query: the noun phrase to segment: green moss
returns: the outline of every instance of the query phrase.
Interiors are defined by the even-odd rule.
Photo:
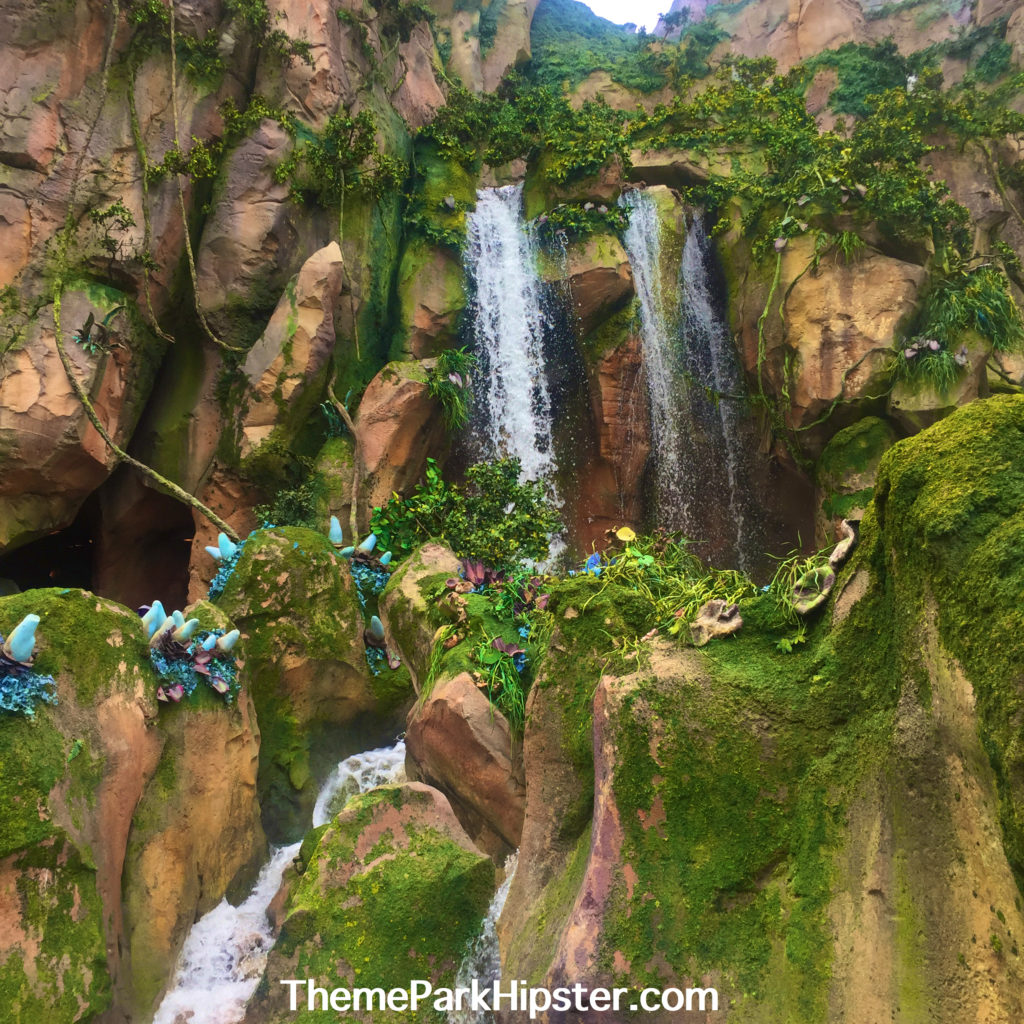
[[[0,966],[0,998],[10,1019],[29,1024],[59,1024],[91,1018],[106,1009],[111,999],[102,911],[95,884],[95,871],[83,862],[77,848],[62,832],[57,832],[48,840],[33,846],[14,858],[13,866],[18,873],[15,899],[21,914],[22,941],[17,931],[4,936],[13,945]],[[30,956],[28,973],[22,960]]]
[[[878,556],[903,579],[904,602],[919,607],[929,589],[939,606],[939,627],[944,644],[961,662],[975,690],[982,739],[996,773],[1006,850],[1020,885],[1024,885],[1024,676],[1021,669],[1019,640],[1024,627],[1024,480],[1020,453],[1024,448],[1024,396],[998,396],[963,408],[916,437],[893,447],[880,464],[875,501]]]
[[[466,943],[477,933],[494,888],[494,868],[490,860],[453,842],[446,834],[415,821],[415,806],[429,802],[429,796],[387,786],[354,799],[339,818],[323,832],[307,869],[299,878],[289,898],[288,913],[275,953],[295,960],[294,975],[322,979],[349,978],[353,986],[405,988],[413,978],[430,978],[436,986],[451,984]],[[359,864],[353,865],[357,840],[370,824],[379,824],[382,832]],[[418,1014],[373,1013],[373,1021],[420,1021],[445,1019],[423,1007]],[[313,1020],[318,1014],[299,1012],[296,1021]]]

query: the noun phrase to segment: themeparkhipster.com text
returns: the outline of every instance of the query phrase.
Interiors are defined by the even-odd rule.
[[[648,988],[638,991],[625,988],[588,988],[581,984],[551,989],[531,986],[522,981],[481,985],[475,978],[468,987],[436,988],[426,980],[414,980],[405,988],[326,988],[309,979],[284,979],[280,983],[289,988],[289,1009],[294,1012],[334,1011],[339,1012],[379,1011],[412,1012],[428,1007],[440,1012],[467,1010],[475,1012],[502,1011],[528,1014],[530,1021],[550,1010],[558,1012],[679,1012],[718,1011],[718,992],[713,988]]]

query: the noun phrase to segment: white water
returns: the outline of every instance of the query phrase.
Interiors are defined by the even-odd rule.
[[[676,287],[668,295],[660,222],[656,205],[645,192],[637,190],[623,197],[631,215],[624,238],[639,298],[645,367],[651,404],[652,446],[655,461],[659,525],[684,530],[693,540],[711,542],[716,562],[748,569],[749,555],[758,548],[751,508],[748,451],[752,447],[751,422],[746,413],[743,377],[728,328],[717,308],[710,273],[710,248],[700,216],[693,216],[684,242]]]
[[[473,979],[477,979],[480,988],[486,990],[502,977],[496,925],[504,907],[515,873],[518,857],[517,852],[510,856],[505,865],[506,877],[492,899],[480,933],[472,942],[456,973],[455,988],[469,988]],[[494,1019],[492,1014],[463,1008],[448,1013],[448,1024],[489,1024]]]
[[[686,438],[681,428],[680,408],[686,401],[681,382],[681,357],[675,313],[678,305],[677,295],[664,295],[662,264],[661,226],[655,204],[642,189],[627,192],[620,201],[629,209],[629,222],[623,238],[632,269],[639,303],[644,360],[651,410],[652,442],[657,478],[659,524],[670,529],[686,528],[690,520],[690,501],[687,484],[691,469],[687,455]]]
[[[466,270],[476,289],[471,313],[473,338],[481,366],[474,382],[475,409],[482,422],[482,437],[486,457],[518,457],[522,463],[523,479],[553,482],[555,467],[552,445],[551,399],[544,369],[543,340],[548,324],[543,308],[543,289],[537,270],[536,244],[522,218],[522,184],[478,190],[476,208],[467,216]]]
[[[182,949],[171,986],[155,1015],[154,1024],[235,1024],[243,1018],[246,1005],[262,977],[274,938],[266,911],[280,887],[285,870],[299,852],[300,842],[276,850],[262,870],[250,896],[236,908],[225,900],[193,925]],[[324,824],[339,811],[350,796],[398,779],[404,772],[405,748],[404,740],[390,746],[355,755],[341,762],[321,789],[314,811],[313,826]]]

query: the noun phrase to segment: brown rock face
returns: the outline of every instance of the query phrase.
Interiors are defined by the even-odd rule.
[[[476,844],[494,856],[518,848],[522,832],[526,790],[514,778],[513,745],[508,723],[502,714],[492,706],[467,673],[462,673],[453,679],[440,681],[429,695],[410,712],[406,737],[406,770],[410,777],[435,786],[447,795],[458,818]]]
[[[4,452],[4,473],[0,485],[0,546],[17,546],[48,530],[67,526],[87,495],[109,475],[116,461],[94,428],[69,384],[54,343],[52,316],[42,314],[30,327],[24,343],[0,353],[0,443]],[[99,323],[117,303],[98,293],[66,292],[62,300],[61,323],[67,351],[77,377],[91,397],[97,413],[116,443],[123,445],[133,430],[152,381],[152,358],[142,350],[150,340],[133,332],[123,312],[112,317],[109,344],[92,353],[71,339],[72,333],[83,329],[90,316]]]
[[[360,403],[356,423],[359,445],[359,456],[364,469],[363,508],[385,504],[393,492],[402,493],[421,476],[429,454],[438,451],[444,435],[443,423],[437,413],[437,403],[428,394],[426,373],[434,362],[427,360],[421,363],[393,362],[384,367],[369,384]]]
[[[142,1019],[152,1012],[168,981],[191,923],[218,904],[230,888],[237,897],[252,878],[263,857],[265,842],[256,795],[259,737],[254,708],[249,694],[243,689],[235,706],[195,708],[180,706],[165,709],[159,724],[165,742],[160,764],[166,767],[166,778],[159,771],[140,802],[128,848],[125,871],[124,898],[128,952],[131,959],[131,978],[122,997],[132,1019]]]
[[[872,253],[846,264],[840,260],[824,262],[818,271],[806,273],[791,290],[786,307],[786,344],[794,350],[797,360],[791,392],[792,402],[788,417],[794,427],[806,426],[822,415],[837,398],[849,404],[872,400],[885,391],[884,370],[897,325],[913,310],[919,289],[927,276],[924,267]],[[788,249],[783,264],[783,279],[793,281],[808,263],[810,241],[802,239]]]
[[[577,532],[583,549],[602,540],[607,529],[623,525],[638,525],[643,513],[643,475],[651,447],[649,396],[643,373],[642,341],[637,335],[629,335],[625,341],[603,355],[588,373],[592,414],[596,429],[597,450],[594,457],[580,477],[581,496],[578,507],[586,512],[586,518],[579,517]]]
[[[247,456],[279,426],[295,428],[318,395],[310,393],[322,379],[335,343],[335,312],[341,295],[343,266],[340,248],[335,241],[308,258],[295,279],[289,283],[263,334],[248,353],[243,370],[249,380],[250,394],[247,412],[242,422],[241,456]]]

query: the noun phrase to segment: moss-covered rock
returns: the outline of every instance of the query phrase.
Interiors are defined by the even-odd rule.
[[[449,252],[418,238],[410,241],[403,255],[398,277],[398,294],[400,325],[395,344],[401,343],[401,348],[392,350],[392,358],[420,358],[436,355],[457,341],[460,315],[467,301],[463,269],[458,259]]]
[[[450,986],[467,942],[477,933],[494,888],[494,865],[473,847],[441,792],[418,783],[378,788],[349,802],[345,810],[322,832],[303,872],[290,889],[282,929],[246,1018],[248,1024],[281,1019],[288,1006],[287,989],[278,983],[285,978],[309,978],[323,988],[407,988],[413,979],[429,979],[435,987]],[[445,1016],[424,1005],[419,1010],[352,1012],[346,1019],[373,1022],[445,1021]],[[301,1005],[295,1021],[320,1019]]]
[[[437,592],[446,579],[458,576],[460,562],[449,549],[439,543],[429,542],[416,549],[392,575],[380,600],[380,613],[389,635],[408,667],[418,691],[422,688],[428,676],[435,633],[442,620],[436,605]]]
[[[124,971],[121,908],[122,863],[133,812],[159,757],[160,744],[150,725],[156,714],[156,684],[141,623],[136,613],[80,590],[34,590],[0,600],[0,631],[6,635],[25,614],[39,614],[35,670],[56,678],[58,704],[38,706],[33,718],[0,713],[0,801],[4,809],[0,826],[0,883],[5,925],[0,931],[0,999],[11,1018],[30,1024],[90,1019],[110,1005],[112,989]]]
[[[248,679],[261,733],[258,791],[267,835],[274,841],[300,838],[308,823],[316,793],[315,779],[323,778],[336,761],[349,754],[378,744],[396,733],[412,694],[408,676],[385,669],[373,676],[366,663],[362,639],[363,617],[347,563],[339,558],[325,536],[313,530],[292,527],[257,531],[248,538],[242,556],[217,602],[242,632]]]
[[[837,521],[848,518],[861,519],[872,497],[874,480],[881,458],[897,439],[896,432],[888,421],[870,415],[839,431],[827,445],[816,466],[816,475],[820,499],[820,508],[817,515],[819,538],[823,545],[833,538]]]
[[[1024,926],[1020,882],[1024,681],[1020,658],[1022,562],[1024,399],[1007,397],[974,404],[885,454],[858,553],[837,587],[844,615],[821,617],[796,653],[782,653],[774,642],[770,605],[764,596],[744,603],[745,629],[696,653],[658,643],[631,663],[612,653],[595,660],[594,628],[621,636],[623,624],[607,605],[599,581],[579,579],[555,588],[551,605],[559,625],[542,679],[548,690],[535,688],[527,737],[528,799],[521,860],[501,932],[506,970],[551,985],[577,980],[663,987],[697,980],[717,988],[725,1019],[756,1022],[888,1019],[953,1023],[983,1013],[1008,1023],[1024,1012],[1018,942]],[[588,848],[565,839],[566,799],[550,786],[530,786],[531,738],[545,737],[593,768],[593,817]],[[645,624],[641,615],[624,635],[636,635]]]

